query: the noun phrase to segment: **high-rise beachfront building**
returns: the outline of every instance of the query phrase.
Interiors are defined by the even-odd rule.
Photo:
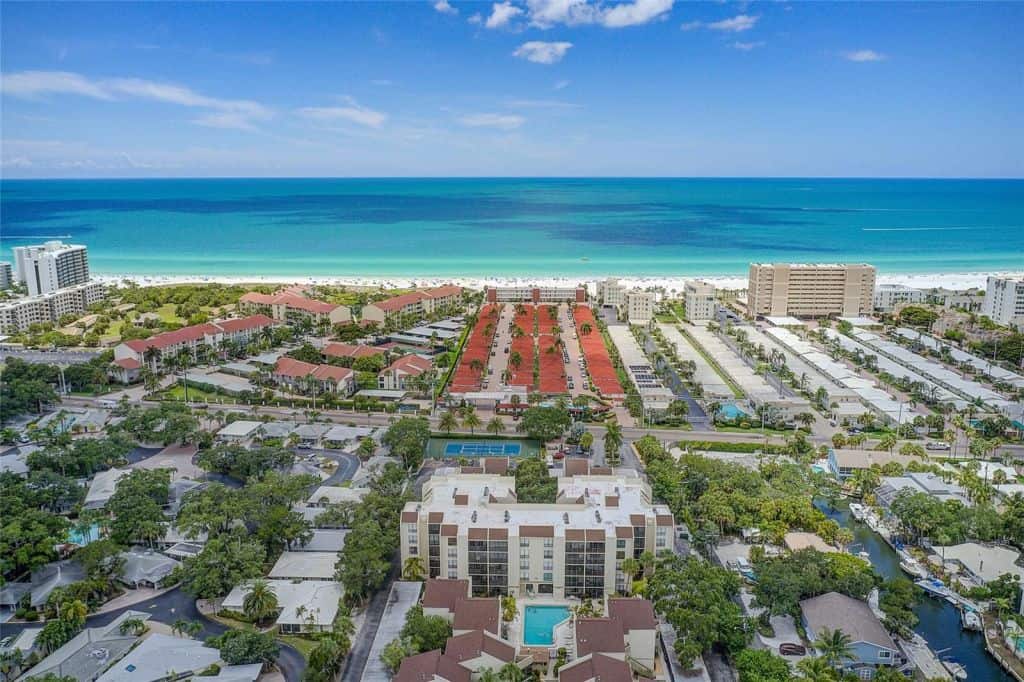
[[[616,278],[609,278],[597,282],[597,298],[601,305],[619,308],[626,304],[626,295],[629,289]]]
[[[685,315],[687,320],[694,321],[713,319],[716,309],[715,297],[717,289],[709,283],[698,280],[690,280],[685,283],[684,292]]]
[[[402,563],[411,558],[420,558],[429,578],[469,580],[471,596],[484,597],[503,595],[552,595],[556,598],[600,598],[607,594],[630,592],[632,577],[622,572],[622,562],[648,551],[655,554],[674,547],[674,518],[666,506],[653,503],[649,485],[634,470],[591,467],[587,460],[566,459],[564,474],[557,479],[557,496],[552,503],[520,504],[515,495],[515,478],[508,474],[508,458],[485,458],[480,466],[436,472],[423,486],[422,501],[408,503],[401,514],[401,545]]]
[[[876,275],[875,267],[867,264],[794,264],[786,263],[754,264],[749,267],[748,307],[750,316],[771,316],[822,317],[833,315],[852,317],[867,314],[872,310]]]
[[[13,275],[13,271],[11,263],[3,261],[0,261],[0,290],[5,290],[11,288],[14,280]]]
[[[1024,326],[1024,279],[1020,278],[1015,279],[1011,278],[988,276],[984,300],[982,307],[982,314],[999,324],[1020,328]]]
[[[66,244],[60,241],[49,241],[39,245],[13,247],[15,272],[18,280],[25,283],[30,296],[46,294],[89,282],[89,267],[86,246]]]

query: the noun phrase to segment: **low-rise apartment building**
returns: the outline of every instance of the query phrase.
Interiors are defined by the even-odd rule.
[[[378,388],[385,390],[408,390],[412,388],[412,380],[432,370],[432,361],[422,356],[411,354],[396,359],[378,375]]]
[[[927,293],[925,290],[919,289],[898,284],[881,284],[876,287],[873,297],[873,306],[876,311],[885,312],[892,312],[897,306],[909,304],[917,304],[925,302]]]
[[[687,320],[693,321],[713,319],[716,311],[716,289],[712,284],[698,280],[687,280],[684,286],[684,294],[685,316]]]
[[[569,287],[541,286],[514,286],[486,287],[485,292],[485,300],[489,303],[522,303],[545,304],[574,303],[584,303],[587,299],[587,292],[585,286]]]
[[[559,478],[556,502],[549,504],[518,504],[512,476],[440,471],[424,484],[422,502],[409,502],[401,513],[401,548],[403,564],[409,558],[420,557],[430,578],[469,579],[472,596],[549,594],[558,597],[600,597],[610,593],[629,593],[632,579],[620,570],[624,559],[637,558],[645,551],[655,553],[673,547],[674,519],[667,507],[653,503],[649,485],[632,470],[586,470]]]
[[[631,324],[637,324],[646,325],[653,319],[656,307],[657,297],[655,293],[643,291],[635,290],[626,294],[626,304],[625,306],[626,318]]]
[[[822,317],[832,315],[854,317],[870,313],[873,307],[876,273],[874,266],[863,264],[801,264],[775,263],[775,264],[750,264],[748,292],[748,309],[751,316],[767,316]]]
[[[312,392],[321,394],[327,392],[346,397],[353,394],[356,390],[355,373],[352,369],[328,364],[313,364],[287,357],[281,357],[273,369],[271,377],[278,384],[300,393]]]
[[[105,286],[98,282],[87,282],[39,295],[29,296],[0,304],[0,333],[15,333],[27,331],[32,324],[56,324],[62,316],[69,314],[78,315],[84,314],[89,306],[103,300],[106,292]]]
[[[255,315],[246,317],[229,319],[184,327],[173,331],[161,333],[148,338],[125,341],[114,347],[114,360],[132,359],[142,366],[148,366],[155,371],[161,365],[187,351],[194,362],[198,357],[200,347],[204,346],[213,351],[219,350],[227,343],[245,345],[256,339],[265,330],[277,324],[274,320],[264,315]]]
[[[618,309],[626,304],[626,295],[629,289],[616,278],[610,278],[597,282],[597,294],[598,302],[604,306],[610,306]]]
[[[426,316],[442,309],[454,307],[460,303],[463,290],[462,287],[450,285],[415,291],[363,306],[361,313],[361,320],[383,323],[390,319],[407,315],[418,316]]]
[[[239,299],[239,309],[250,314],[261,313],[281,322],[294,322],[299,320],[308,319],[315,325],[324,323],[337,324],[352,322],[350,307],[316,300],[305,297],[294,291],[285,291],[275,294],[264,294],[256,292],[248,292]]]

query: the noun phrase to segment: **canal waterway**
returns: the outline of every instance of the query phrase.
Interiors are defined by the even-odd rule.
[[[959,611],[946,601],[923,596],[914,611],[920,620],[915,631],[927,640],[931,648],[943,659],[952,658],[961,663],[967,672],[969,681],[1011,681],[1010,677],[986,651],[983,633],[962,630]],[[852,531],[855,544],[859,544],[869,555],[875,570],[885,578],[908,577],[900,570],[898,555],[882,538],[865,524],[853,518],[845,502],[840,501],[836,509],[830,509],[823,502],[818,505],[824,513]]]

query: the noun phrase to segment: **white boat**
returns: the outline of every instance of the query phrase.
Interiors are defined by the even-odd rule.
[[[920,579],[924,579],[928,577],[928,572],[918,561],[911,559],[905,559],[900,561],[899,568],[912,577]]]
[[[855,519],[859,521],[863,521],[867,510],[865,506],[861,504],[857,503],[850,503],[849,507],[851,514]]]
[[[983,627],[980,615],[972,609],[968,608],[962,608],[961,613],[962,626],[964,630],[981,631]]]
[[[923,590],[930,596],[941,599],[949,599],[951,592],[940,580],[933,578],[925,579],[916,580],[915,584]]]
[[[866,551],[861,551],[857,552],[857,556],[862,559],[870,562],[870,554]]]
[[[951,660],[946,660],[941,663],[956,680],[966,680],[968,677],[967,673],[963,666],[958,662]]]

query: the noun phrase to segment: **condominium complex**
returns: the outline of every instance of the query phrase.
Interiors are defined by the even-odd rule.
[[[361,315],[362,320],[382,323],[392,318],[407,315],[425,316],[442,309],[455,306],[460,302],[463,289],[458,286],[446,285],[429,289],[418,290],[404,294],[382,301],[366,305],[362,308]]]
[[[30,296],[45,294],[88,282],[89,278],[89,268],[86,247],[81,245],[71,245],[56,241],[49,241],[41,245],[14,247],[14,272],[19,281],[25,283]]]
[[[13,272],[11,263],[3,261],[0,261],[0,290],[10,289],[14,281]]]
[[[872,311],[876,272],[873,266],[865,264],[777,264],[751,264],[749,273],[748,306],[750,316],[776,316],[821,317],[830,315],[859,316]]]
[[[488,467],[438,472],[423,485],[422,502],[408,502],[401,515],[401,560],[420,557],[430,578],[469,579],[472,596],[549,594],[558,597],[601,597],[609,593],[628,593],[632,579],[621,571],[623,559],[639,557],[645,550],[656,554],[673,546],[674,518],[667,507],[653,503],[649,485],[633,470],[590,467],[586,460],[565,460],[565,475],[557,479],[557,498],[552,504],[520,504],[516,498],[514,477],[480,473]]]
[[[114,349],[115,361],[127,361],[119,365],[123,367],[148,365],[154,370],[162,363],[168,362],[185,351],[195,360],[199,354],[200,347],[204,346],[214,352],[220,351],[228,343],[243,345],[257,338],[264,330],[278,323],[264,315],[255,315],[250,317],[229,319],[184,327],[173,331],[164,332],[145,339],[138,339],[121,342]]]
[[[597,282],[597,297],[600,304],[606,306],[618,308],[625,305],[628,288],[620,283],[619,279],[611,278]]]
[[[351,322],[352,318],[351,311],[347,306],[315,300],[305,297],[300,291],[286,290],[275,294],[264,294],[256,292],[248,292],[239,299],[239,310],[249,314],[263,313],[276,320],[291,322],[307,319],[315,324],[326,323],[335,324]]]
[[[876,311],[891,312],[899,305],[923,303],[926,299],[927,291],[898,284],[883,284],[876,287],[873,297],[873,307]]]
[[[1016,327],[1024,327],[1024,279],[1014,279],[989,276],[987,279],[986,290],[981,313],[999,324]]]
[[[489,303],[530,303],[537,304],[582,303],[587,300],[586,288],[582,286],[574,287],[515,286],[489,287],[485,288],[485,300]]]
[[[627,320],[631,323],[638,324],[647,324],[653,319],[655,311],[657,298],[655,293],[643,291],[635,290],[626,294],[626,303],[625,308]]]
[[[79,315],[85,312],[89,306],[102,300],[105,294],[105,286],[98,282],[87,282],[44,294],[26,297],[0,304],[0,333],[15,333],[27,331],[32,324],[56,324],[62,316],[69,314]]]
[[[698,280],[688,280],[684,287],[684,302],[686,319],[693,321],[713,319],[716,309],[715,297],[717,288],[706,282]]]

